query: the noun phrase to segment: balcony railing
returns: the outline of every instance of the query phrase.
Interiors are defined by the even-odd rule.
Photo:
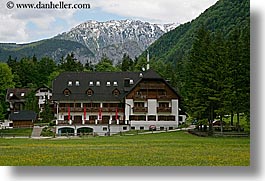
[[[103,107],[102,110],[102,112],[116,112],[116,110],[119,112],[125,112],[123,111],[124,109],[123,108],[109,107]]]
[[[106,107],[104,108],[105,107],[101,108],[102,113],[103,112],[116,112],[117,107],[116,109],[116,107]],[[78,107],[70,107],[70,112],[84,112],[84,108]],[[86,112],[99,112],[100,107],[99,109],[99,107],[88,107],[90,108],[86,108]],[[60,107],[59,110],[59,112],[68,112],[68,107]],[[118,113],[119,112],[124,112],[124,109],[122,108],[118,108]]]
[[[132,98],[135,100],[146,100],[147,98],[147,96],[145,95],[136,95]]]
[[[173,96],[167,95],[157,95],[157,99],[160,100],[170,100],[172,97]]]
[[[165,89],[165,85],[163,84],[147,83],[149,84],[145,83],[140,83],[140,89]]]
[[[82,112],[85,110],[83,108],[79,107],[70,107],[70,111],[73,112]],[[68,112],[68,107],[59,107],[59,112]]]
[[[170,107],[157,107],[157,112],[162,113],[160,112],[167,113],[171,113],[172,112],[172,108]]]
[[[133,112],[146,113],[147,111],[147,107],[133,107],[132,110],[133,108]]]
[[[128,125],[129,123],[129,122],[124,120],[120,120],[119,119],[118,124],[117,124],[117,120],[111,120],[111,122],[110,122],[107,120],[85,120],[85,124],[83,124],[83,121],[79,122],[74,122],[73,120],[71,125],[68,120],[58,120],[57,123],[58,126],[76,125],[105,125],[110,123],[112,125]]]
[[[58,120],[57,123],[57,125],[69,125],[69,121],[67,120]]]

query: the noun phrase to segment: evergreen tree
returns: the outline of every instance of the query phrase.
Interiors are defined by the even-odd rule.
[[[6,89],[14,87],[13,76],[12,72],[10,68],[6,63],[1,63],[0,61],[0,120],[4,119],[6,114],[7,114],[7,109],[5,99],[6,93]]]
[[[206,30],[203,27],[199,29],[194,41],[189,57],[189,61],[187,65],[187,69],[188,79],[185,84],[187,93],[187,101],[188,105],[193,116],[199,119],[207,118],[209,123],[209,133],[212,134],[212,124],[214,120],[217,109],[219,112],[217,113],[223,113],[223,109],[221,109],[224,86],[224,82],[223,78],[224,72],[224,63],[225,59],[223,47],[222,42],[220,37],[218,40],[220,44],[217,46],[213,41],[214,37],[210,37],[210,32]]]
[[[134,67],[135,71],[141,71],[146,70],[147,62],[146,58],[142,57],[141,57],[136,60],[138,61],[135,61],[135,66]]]
[[[24,87],[37,87],[39,81],[39,73],[37,67],[37,62],[33,61],[33,59],[29,58],[24,58],[20,60],[19,65],[19,69],[17,70],[17,74],[20,79],[21,86]]]
[[[229,94],[230,103],[228,106],[231,112],[231,117],[235,112],[237,115],[237,125],[241,124],[240,123],[240,118],[239,113],[245,113],[249,116],[250,94],[250,61],[249,63],[250,58],[249,47],[250,43],[249,38],[249,27],[243,34],[240,29],[235,28],[230,35],[228,41],[227,45],[229,50],[228,53],[228,57],[230,61],[229,70],[229,75],[231,78],[230,84],[231,94]],[[233,123],[233,119],[231,119],[232,125]]]
[[[103,56],[100,62],[96,65],[95,66],[95,71],[100,72],[105,72],[103,71],[108,72],[112,72],[117,71],[117,69],[114,65],[113,67],[112,61],[108,58],[109,57]]]
[[[1,63],[0,61],[0,86],[1,84],[0,88],[0,92],[5,93],[6,91],[6,89],[14,87],[13,76],[12,72],[10,68],[6,63]]]
[[[60,67],[59,65],[60,69],[61,69],[65,71],[74,71],[79,72],[84,70],[84,68],[82,64],[82,62],[81,64],[79,60],[78,62],[75,58],[73,53],[69,54],[68,54],[66,58],[61,60],[60,63],[61,61]]]
[[[47,95],[45,98],[45,102],[43,111],[40,113],[40,117],[41,117],[43,122],[49,122],[53,120],[54,118],[54,116],[51,109],[48,98],[47,99]]]
[[[31,110],[37,113],[39,113],[38,100],[36,96],[35,95],[35,91],[31,90],[33,91],[31,91],[26,95],[25,100],[25,105],[24,110]]]
[[[20,81],[20,78],[18,74],[19,70],[19,62],[16,61],[18,60],[11,58],[13,57],[9,56],[7,62],[8,66],[11,68],[13,76],[14,77],[13,80],[15,84],[15,87],[19,88],[23,86],[22,85]]]
[[[4,111],[5,113],[2,103],[0,103],[0,119],[1,121],[4,120],[5,116]]]
[[[59,70],[55,70],[55,71],[51,73],[48,77],[47,86],[51,88],[52,86],[52,81],[58,76],[60,76],[58,75],[62,72]]]
[[[39,74],[38,77],[39,75],[39,82],[37,82],[38,87],[43,85],[47,84],[48,80],[49,77],[52,72],[55,71],[56,67],[56,66],[55,62],[51,59],[47,57],[44,57],[38,62],[37,66],[37,70]]]
[[[129,56],[130,55],[124,54],[122,59],[121,68],[122,71],[133,71],[134,67],[132,66],[134,66],[134,62],[133,61]]]
[[[84,68],[85,68],[85,70],[89,72],[93,72],[94,70],[94,65],[93,67],[92,62],[87,60],[87,61]]]

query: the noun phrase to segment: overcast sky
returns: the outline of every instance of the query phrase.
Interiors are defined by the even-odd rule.
[[[64,3],[89,3],[92,7],[89,9],[83,9],[75,10],[73,9],[67,10],[22,9],[14,8],[8,10],[7,5],[10,0],[1,0],[0,5],[0,42],[9,42],[22,43],[35,41],[52,37],[58,34],[69,30],[79,24],[88,20],[106,21],[108,20],[134,19],[156,23],[184,23],[190,21],[200,15],[200,14],[219,0],[11,0],[15,3],[48,3],[52,1],[57,4],[60,1],[64,1]]]

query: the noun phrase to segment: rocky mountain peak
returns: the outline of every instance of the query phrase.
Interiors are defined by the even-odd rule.
[[[138,20],[112,20],[104,22],[89,20],[73,28],[68,32],[63,33],[55,37],[57,39],[61,39],[74,41],[82,44],[94,53],[94,57],[88,57],[89,61],[95,63],[99,61],[103,55],[105,55],[115,62],[114,64],[120,61],[124,53],[128,54],[129,56],[133,58],[139,55],[151,44],[165,33],[175,28],[179,24],[152,24],[147,22],[143,22]]]

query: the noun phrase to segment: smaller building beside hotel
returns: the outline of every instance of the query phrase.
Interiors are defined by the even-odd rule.
[[[13,122],[13,128],[32,128],[33,126],[35,120],[36,122],[37,116],[37,115],[34,111],[30,111],[23,110],[19,111],[11,112],[11,114],[9,116],[9,120]]]

